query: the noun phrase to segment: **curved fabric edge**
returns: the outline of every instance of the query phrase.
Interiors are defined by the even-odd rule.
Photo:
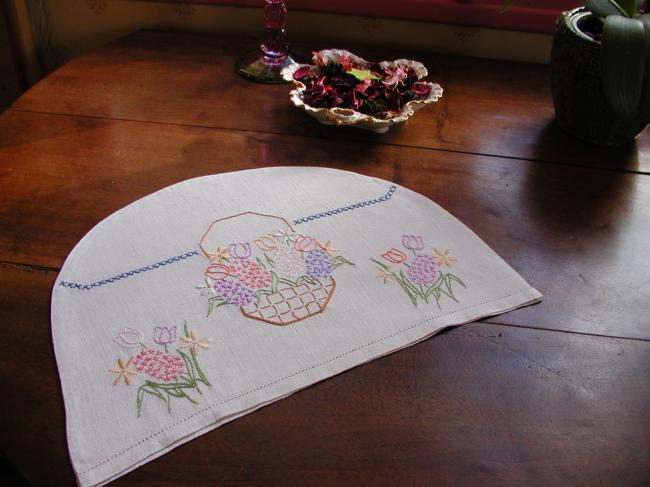
[[[437,315],[400,329],[390,335],[352,349],[325,362],[259,387],[255,390],[273,390],[273,397],[261,404],[257,403],[255,394],[242,395],[205,408],[196,414],[200,417],[200,424],[194,432],[181,438],[174,439],[174,427],[163,430],[156,436],[162,437],[157,443],[169,443],[164,448],[156,449],[151,442],[143,448],[142,444],[138,445],[143,453],[142,458],[134,463],[120,461],[121,455],[116,455],[90,469],[76,474],[80,487],[98,487],[110,482],[187,442],[227,423],[321,381],[373,360],[408,347],[428,338],[448,327],[458,326],[540,302],[543,297],[541,293],[529,286],[519,292],[504,297],[447,314]],[[220,418],[212,410],[224,403],[236,404],[235,412]],[[287,379],[303,374],[309,374],[309,384],[297,387]],[[120,469],[118,473],[109,473],[115,471],[116,465]],[[176,425],[184,425],[178,421]]]

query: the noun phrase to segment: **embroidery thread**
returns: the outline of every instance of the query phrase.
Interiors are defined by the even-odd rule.
[[[141,416],[144,398],[151,395],[165,403],[167,409],[171,414],[171,403],[173,399],[185,399],[194,404],[199,402],[187,393],[191,391],[202,395],[199,384],[210,387],[211,385],[198,363],[198,349],[210,349],[209,339],[197,338],[195,330],[190,329],[185,321],[184,326],[184,336],[179,337],[182,344],[171,354],[168,347],[177,342],[177,326],[161,326],[154,328],[153,341],[163,349],[156,349],[148,346],[143,342],[144,334],[138,330],[127,327],[115,337],[114,341],[124,348],[130,350],[140,345],[141,350],[125,362],[122,358],[117,358],[117,366],[108,370],[116,376],[113,386],[118,385],[122,379],[126,386],[131,386],[133,376],[143,377],[143,381],[137,390],[136,399],[137,417]]]
[[[449,248],[442,252],[434,248],[432,254],[421,253],[426,248],[422,236],[408,235],[402,235],[402,246],[413,254],[411,259],[404,251],[393,247],[381,254],[381,258],[391,264],[372,258],[370,260],[377,265],[378,277],[386,284],[393,282],[398,283],[416,308],[420,299],[428,304],[433,297],[439,309],[441,309],[441,299],[446,296],[458,303],[454,291],[454,283],[466,288],[466,284],[459,278],[450,272],[443,272],[442,267],[450,269],[452,262],[457,262],[457,259],[449,254]],[[395,268],[389,264],[399,265]]]
[[[289,325],[323,312],[329,303],[336,287],[336,282],[331,274],[338,268],[345,265],[354,266],[352,262],[335,253],[339,251],[333,248],[330,241],[322,244],[312,236],[297,233],[285,218],[252,212],[248,212],[214,221],[198,244],[209,261],[204,275],[205,285],[196,286],[209,295],[207,313],[208,317],[221,306],[238,305],[243,315],[249,318],[280,326]],[[277,225],[281,221],[282,227],[252,239],[252,242],[234,242],[227,245],[228,253],[221,252],[222,247],[216,247],[216,252],[211,252],[207,240],[218,239],[219,225],[229,220],[253,216],[261,218],[255,222]]]

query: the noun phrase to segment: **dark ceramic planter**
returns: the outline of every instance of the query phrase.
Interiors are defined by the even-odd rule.
[[[646,126],[648,122],[635,119],[620,119],[610,109],[604,94],[600,74],[600,43],[581,30],[589,21],[593,14],[582,8],[564,12],[559,18],[554,39],[551,58],[551,82],[557,122],[565,131],[578,138],[597,145],[614,146],[630,143]]]

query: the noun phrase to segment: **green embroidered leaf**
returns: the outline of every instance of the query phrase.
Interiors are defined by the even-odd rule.
[[[296,282],[289,280],[291,279],[283,278],[278,278],[278,283],[284,284],[289,286],[292,287],[296,285],[297,285],[297,280]]]
[[[263,253],[264,257],[267,262],[271,267],[275,268],[274,262],[271,258],[270,259],[266,253]]]
[[[196,354],[193,349],[190,349],[190,351],[195,370],[198,375],[198,380],[206,385],[211,387],[211,385],[207,378],[200,367],[198,363],[198,362]]]
[[[278,277],[276,273],[273,271],[270,272],[271,276],[271,288],[272,292],[276,292],[277,290],[278,281]]]
[[[266,266],[262,260],[258,257],[256,257],[256,260],[259,265],[265,270],[267,270]]]
[[[307,283],[311,285],[316,285],[316,281],[313,280],[307,276],[302,276],[296,281],[297,285]]]
[[[434,288],[433,294],[439,309],[441,309],[440,302],[439,302],[441,295],[440,297],[441,292],[439,286],[438,288]]]
[[[208,310],[207,317],[209,317],[216,308],[230,304],[230,303],[221,297],[220,296],[216,296],[208,299]],[[186,335],[187,337],[187,333],[186,331]]]
[[[414,286],[408,279],[400,269],[399,275],[400,279],[404,281],[404,284],[410,288],[413,294],[420,297],[424,300],[424,295],[422,291]]]
[[[363,81],[367,79],[375,80],[379,80],[380,78],[372,74],[373,73],[369,70],[361,70],[354,68],[353,68],[346,72],[353,76],[359,80],[359,81]]]
[[[393,276],[396,282],[398,282],[403,289],[406,293],[411,301],[413,305],[417,306],[417,294],[414,295],[414,294],[407,283],[407,281],[394,273],[393,272]]]
[[[467,289],[467,287],[463,281],[454,275],[450,273],[451,274],[448,274],[450,280],[452,280],[458,283]]]
[[[356,265],[353,263],[341,256],[337,256],[331,259],[332,270],[334,270],[339,267],[343,265],[347,265],[354,266]]]
[[[188,385],[195,387],[196,383],[195,373],[193,364],[191,360],[185,353],[178,349],[178,353],[184,361],[186,369],[190,377],[189,378]]]
[[[153,388],[147,384],[145,384],[138,389],[137,397],[136,401],[137,409],[137,417],[140,417],[144,395],[145,394],[152,395],[162,400],[166,405],[169,412],[171,407],[168,395],[164,395],[155,388]]]

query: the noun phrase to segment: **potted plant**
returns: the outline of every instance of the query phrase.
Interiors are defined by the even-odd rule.
[[[581,139],[598,145],[615,146],[632,142],[650,121],[650,14],[644,13],[649,9],[650,1],[642,8],[643,0],[585,0],[583,7],[563,12],[558,19],[551,56],[551,86],[557,121],[564,130]],[[503,8],[504,12],[514,0],[507,0]]]

